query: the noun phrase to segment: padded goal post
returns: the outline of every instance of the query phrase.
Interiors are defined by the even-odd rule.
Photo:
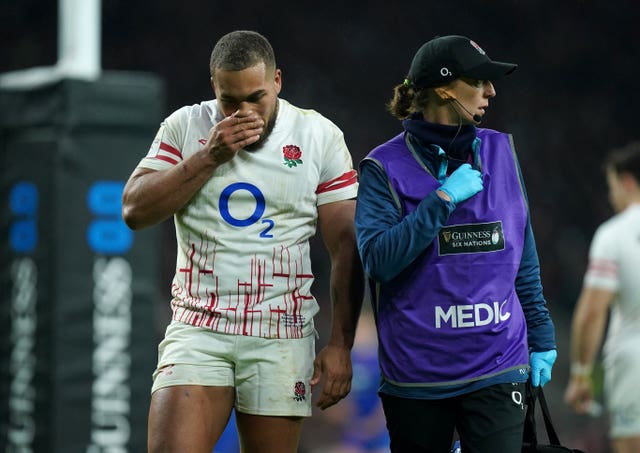
[[[113,452],[146,451],[146,431],[152,372],[157,359],[157,337],[154,321],[155,304],[166,303],[165,288],[159,288],[161,245],[159,226],[135,233],[125,226],[121,217],[121,193],[126,179],[147,150],[163,117],[165,105],[164,82],[154,74],[105,71],[96,81],[61,79],[32,87],[0,87],[0,264],[0,415],[0,450],[22,452]]]

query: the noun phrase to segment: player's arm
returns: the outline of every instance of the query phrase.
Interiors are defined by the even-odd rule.
[[[240,117],[236,112],[218,123],[209,131],[208,140],[199,151],[169,169],[157,171],[140,167],[135,169],[126,184],[123,193],[123,219],[131,229],[141,229],[161,222],[174,214],[185,205],[213,174],[217,167],[233,158],[240,149],[257,141],[261,135],[264,122],[256,113]]]
[[[322,375],[324,383],[319,399],[316,404],[320,409],[325,409],[333,405],[348,394],[351,388],[352,369],[350,353],[354,343],[356,328],[361,308],[364,288],[364,278],[356,244],[354,223],[355,209],[355,200],[346,200],[320,205],[318,209],[320,231],[331,260],[330,291],[332,303],[332,322],[328,344],[319,352],[314,363],[314,373],[311,383],[312,387],[318,384]]]
[[[584,286],[575,308],[572,322],[571,345],[571,369],[569,383],[565,393],[565,401],[578,413],[587,413],[593,396],[591,386],[591,371],[601,346],[608,318],[609,307],[615,297],[615,293],[606,289]]]
[[[145,168],[136,168],[125,185],[123,193],[123,219],[128,226],[135,230],[143,228],[159,223],[171,216],[185,205],[211,176],[217,165],[204,149],[169,169],[158,171]]]

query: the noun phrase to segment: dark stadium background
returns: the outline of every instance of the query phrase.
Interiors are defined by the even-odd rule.
[[[547,394],[561,439],[571,446],[604,452],[605,418],[591,419],[570,414],[562,401],[568,368],[569,321],[585,268],[589,241],[597,225],[611,214],[601,167],[604,152],[640,136],[636,123],[640,114],[639,30],[640,6],[635,0],[588,1],[572,0],[559,2],[503,0],[481,1],[371,1],[278,2],[189,0],[180,2],[164,0],[153,1],[102,0],[102,69],[110,71],[139,71],[157,73],[166,83],[166,114],[183,105],[210,98],[208,59],[213,44],[221,35],[235,29],[255,29],[271,40],[284,78],[281,96],[299,106],[317,109],[342,128],[356,164],[373,147],[400,131],[400,124],[383,110],[394,85],[402,81],[413,53],[425,41],[439,34],[464,34],[475,40],[495,59],[519,63],[517,72],[496,84],[497,96],[492,102],[482,126],[512,132],[527,186],[546,296],[557,327],[559,357]],[[57,57],[57,2],[38,0],[0,0],[0,25],[3,37],[0,47],[0,72],[55,64]],[[168,317],[168,285],[174,262],[173,226],[169,221],[160,227],[166,239],[159,265],[164,283],[158,302],[158,327]],[[328,265],[321,247],[316,247],[316,293],[325,308],[318,318],[321,335],[326,333],[329,309],[326,290]],[[330,434],[319,416],[305,425],[303,445],[312,445]],[[123,179],[132,168],[122,168]]]

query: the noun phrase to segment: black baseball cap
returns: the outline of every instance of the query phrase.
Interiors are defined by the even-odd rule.
[[[479,45],[467,37],[456,35],[450,35],[435,38],[422,45],[416,53],[410,67],[406,83],[417,89],[442,85],[462,76],[480,80],[495,81],[515,71],[517,64],[493,61]]]

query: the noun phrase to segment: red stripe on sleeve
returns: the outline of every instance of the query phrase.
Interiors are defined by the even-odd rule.
[[[170,157],[163,155],[158,154],[155,158],[161,160],[168,162],[174,165],[178,163],[178,161]]]
[[[354,169],[338,177],[328,181],[321,184],[317,187],[316,194],[327,192],[349,186],[355,184],[357,181],[357,173]]]
[[[180,158],[182,158],[181,151],[169,145],[164,142],[161,142],[159,148],[165,151],[175,155]]]
[[[618,273],[618,266],[616,262],[611,260],[596,260],[588,264],[588,272],[596,275],[605,276],[616,276]]]

